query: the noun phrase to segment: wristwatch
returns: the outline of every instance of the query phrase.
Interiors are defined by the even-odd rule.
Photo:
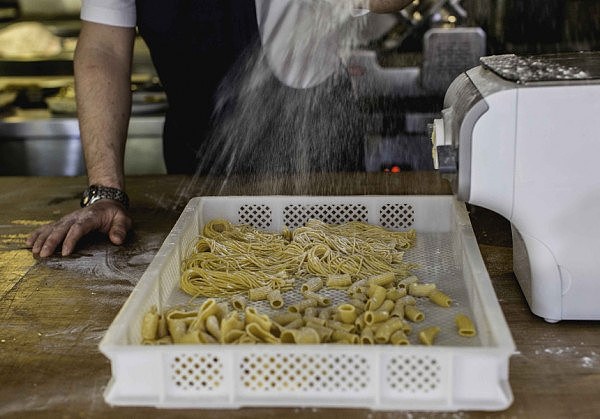
[[[127,194],[123,191],[117,188],[101,186],[99,185],[91,185],[84,190],[82,198],[80,203],[81,207],[85,207],[89,206],[98,201],[104,199],[109,199],[114,200],[120,203],[127,209],[129,208],[129,199]]]

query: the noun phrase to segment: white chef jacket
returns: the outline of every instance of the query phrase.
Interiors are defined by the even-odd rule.
[[[262,45],[271,69],[280,81],[291,87],[302,88],[312,87],[323,82],[337,70],[340,64],[341,31],[349,20],[367,11],[352,9],[348,0],[256,0],[257,18]]]
[[[350,17],[365,14],[368,10],[352,9],[348,0],[256,0],[257,19],[262,45],[271,70],[282,83],[295,88],[307,88],[322,83],[336,71],[340,63],[339,50],[340,46],[339,31]],[[82,0],[81,15],[82,20],[122,27],[134,27],[136,23],[136,13],[135,0]]]

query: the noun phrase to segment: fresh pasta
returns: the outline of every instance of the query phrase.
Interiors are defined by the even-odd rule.
[[[308,290],[306,291],[302,291],[303,296],[307,299],[314,300],[316,301],[319,306],[324,307],[331,305],[331,299],[325,296],[319,294],[313,291]]]
[[[455,316],[455,322],[457,327],[457,331],[460,336],[468,337],[472,337],[476,335],[476,330],[474,324],[470,318],[470,317],[462,313]]]
[[[319,290],[323,287],[323,281],[321,278],[317,277],[313,277],[309,279],[303,284],[302,283],[301,290],[303,292],[315,292]]]
[[[273,290],[272,286],[267,285],[256,288],[253,288],[249,289],[248,294],[250,300],[253,301],[266,300],[268,296]]]
[[[430,300],[431,301],[436,304],[443,307],[449,307],[452,303],[452,299],[447,295],[441,291],[436,289],[431,292],[428,296]]]
[[[314,328],[303,327],[299,329],[285,330],[281,335],[281,343],[311,344],[316,344],[320,343],[320,337],[318,333]]]
[[[157,339],[158,335],[159,317],[156,306],[153,306],[148,313],[145,314],[142,323],[142,340],[153,340]]]
[[[308,277],[303,290],[317,292],[324,280],[328,287],[347,288],[360,278],[374,277],[376,282],[387,283],[393,281],[395,277],[406,277],[413,266],[403,261],[403,252],[414,245],[416,235],[414,231],[400,232],[390,231],[380,227],[357,221],[336,225],[332,225],[316,220],[310,220],[303,226],[292,231],[274,232],[262,231],[246,225],[234,225],[228,221],[216,219],[209,222],[205,225],[192,253],[182,261],[180,284],[182,290],[194,297],[224,297],[254,290],[248,297],[252,300],[265,299],[269,289],[290,290],[293,286],[295,278]]]
[[[410,343],[408,339],[408,338],[403,330],[397,330],[391,335],[389,340],[392,345],[409,345]]]
[[[350,304],[343,304],[337,307],[337,314],[339,317],[341,322],[347,324],[354,324],[357,317],[356,309],[357,308]]]
[[[326,286],[332,288],[344,288],[348,287],[352,284],[352,280],[350,274],[344,273],[346,274],[328,274],[326,281]]]
[[[420,342],[428,346],[432,345],[434,343],[435,339],[440,331],[440,328],[437,326],[430,326],[420,331],[418,335],[419,337]]]
[[[432,283],[419,283],[415,282],[408,285],[408,294],[409,294],[415,297],[426,297],[430,295],[436,288],[436,284]]]
[[[389,342],[391,335],[395,332],[403,329],[403,323],[401,319],[397,318],[392,318],[387,320],[379,327],[377,329],[375,333],[375,343],[385,343]]]
[[[231,297],[230,302],[232,306],[235,310],[238,310],[243,311],[246,307],[246,299],[244,295],[239,294]]]
[[[275,309],[279,309],[283,307],[284,306],[284,302],[283,298],[279,289],[273,289],[275,290],[270,290],[267,295],[266,298],[269,302],[270,306]]]
[[[442,307],[451,307],[452,298],[439,290],[435,283],[424,283],[410,271],[416,266],[403,261],[404,252],[415,244],[415,231],[395,232],[360,222],[331,225],[313,219],[292,231],[286,229],[278,233],[261,231],[245,225],[234,225],[225,220],[213,220],[205,225],[192,253],[182,261],[180,284],[182,290],[193,297],[206,297],[197,310],[170,310],[163,314],[153,307],[143,316],[141,332],[144,344],[192,343],[197,344],[312,344],[325,343],[409,345],[413,324],[425,321],[425,315],[420,305],[426,301]],[[425,345],[432,345],[441,329],[435,324],[421,329],[414,339]],[[471,319],[462,314],[455,317],[457,331],[460,336],[474,336],[476,332]],[[266,307],[272,315],[259,312],[257,306]],[[287,300],[287,294],[293,291],[299,293]],[[342,304],[335,296],[335,305],[331,295],[342,296]]]
[[[406,305],[404,308],[404,313],[405,317],[411,321],[416,322],[420,322],[424,320],[425,318],[424,313],[420,310],[414,305]]]

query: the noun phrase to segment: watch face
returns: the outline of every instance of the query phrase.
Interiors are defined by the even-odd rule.
[[[87,206],[89,202],[89,198],[88,189],[84,190],[81,200],[80,205],[82,207],[83,207]]]
[[[96,195],[97,191],[97,189],[94,184],[84,190],[83,195],[81,201],[81,207],[85,207],[91,204],[92,202],[92,198]]]

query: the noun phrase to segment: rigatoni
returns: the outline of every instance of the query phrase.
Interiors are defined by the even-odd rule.
[[[308,290],[306,291],[302,291],[302,293],[305,299],[315,300],[319,306],[324,307],[331,305],[331,299],[323,295],[317,293],[313,291]]]
[[[440,328],[437,326],[430,326],[420,331],[418,335],[419,339],[419,341],[425,345],[429,345],[427,346],[433,345],[435,339],[440,331]]]
[[[332,288],[345,288],[349,287],[352,283],[351,276],[348,274],[328,274],[326,281],[326,286]]]
[[[428,296],[430,300],[431,301],[436,304],[443,307],[448,307],[452,304],[452,300],[449,296],[442,292],[438,290],[433,290]]]
[[[476,335],[476,330],[474,324],[470,318],[470,317],[464,314],[460,313],[455,316],[455,320],[457,331],[460,336],[468,337],[472,337]]]
[[[157,339],[158,335],[159,315],[156,306],[152,306],[150,311],[145,314],[142,323],[142,338],[144,341]]]
[[[353,305],[349,304],[343,304],[337,307],[337,313],[339,317],[341,322],[347,324],[354,324],[357,317],[356,309]]]
[[[365,305],[365,309],[370,311],[377,310],[386,299],[386,294],[387,290],[383,287],[372,283],[369,287],[368,292],[369,299],[367,301]]]
[[[301,285],[301,292],[305,292],[310,291],[315,292],[319,290],[323,287],[323,282],[321,278],[319,277],[313,277],[309,279],[305,282],[305,283]]]
[[[293,312],[302,313],[309,307],[316,307],[318,304],[316,300],[310,299],[305,299],[295,304],[293,304],[288,307],[288,311]]]
[[[436,284],[432,283],[412,283],[408,285],[408,294],[409,294],[415,297],[425,297],[429,295],[433,291],[436,289]]]
[[[380,344],[388,342],[392,334],[398,330],[402,330],[403,324],[402,320],[398,318],[391,318],[383,323],[380,327],[378,327],[375,333],[375,342]]]
[[[235,310],[241,311],[245,310],[246,306],[246,298],[243,294],[238,294],[231,297],[230,302],[232,306]]]
[[[263,287],[253,288],[249,289],[248,294],[248,296],[251,301],[255,301],[266,300],[268,295],[273,289],[269,286],[261,286]]]
[[[283,307],[284,303],[284,302],[283,298],[279,289],[276,289],[269,291],[267,295],[267,299],[269,303],[272,308],[279,309]]]
[[[425,318],[424,313],[413,305],[407,305],[405,306],[404,307],[404,312],[405,318],[409,319],[410,321],[417,322],[422,322]]]
[[[281,337],[281,343],[309,344],[316,344],[320,343],[320,338],[318,332],[311,328],[303,327],[304,328],[283,331]]]
[[[370,276],[367,282],[370,286],[372,284],[381,286],[385,286],[391,284],[395,279],[395,274],[390,271],[379,274]]]

